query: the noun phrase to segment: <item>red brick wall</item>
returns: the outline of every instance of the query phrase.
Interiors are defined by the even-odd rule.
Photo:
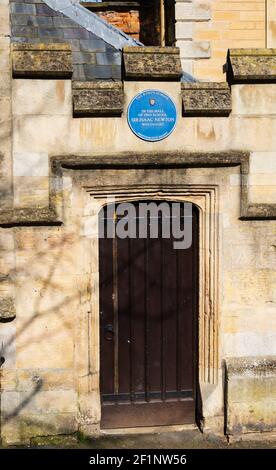
[[[146,45],[156,46],[160,45],[160,4],[159,0],[148,0],[145,2],[141,3],[139,9],[128,9],[125,7],[112,7],[112,3],[107,9],[103,10],[93,9],[93,11],[101,17],[127,34],[139,40]]]
[[[117,27],[127,34],[139,40],[140,34],[140,25],[139,10],[131,10],[129,11],[105,11],[97,12],[98,15],[116,27]]]

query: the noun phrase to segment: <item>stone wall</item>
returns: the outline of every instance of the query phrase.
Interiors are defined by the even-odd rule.
[[[97,238],[93,239],[93,220],[91,216],[91,195],[85,188],[107,187],[111,185],[141,185],[143,195],[143,185],[165,187],[174,183],[202,192],[203,188],[218,188],[216,199],[219,210],[217,217],[220,255],[215,257],[216,269],[219,274],[216,327],[219,333],[219,339],[210,336],[214,371],[205,371],[201,362],[201,388],[205,426],[214,431],[222,432],[224,426],[223,359],[233,357],[276,355],[275,296],[275,220],[240,221],[240,187],[248,181],[242,181],[239,166],[220,168],[199,168],[156,170],[111,170],[103,172],[89,167],[90,156],[113,155],[112,159],[127,158],[136,162],[135,152],[154,160],[167,154],[168,159],[200,152],[204,160],[212,151],[222,158],[225,151],[238,152],[242,149],[250,153],[249,201],[275,204],[275,152],[276,120],[270,104],[275,94],[275,84],[232,85],[232,113],[229,117],[180,117],[174,133],[162,142],[150,143],[139,140],[130,131],[125,117],[127,105],[138,92],[148,88],[148,82],[124,82],[125,99],[123,117],[74,118],[72,112],[72,89],[70,80],[15,79],[13,83],[13,153],[15,204],[17,208],[46,207],[49,203],[49,188],[55,189],[53,197],[64,225],[55,227],[14,227],[16,273],[12,278],[16,288],[16,322],[5,324],[1,339],[5,346],[5,361],[2,378],[2,438],[4,443],[27,442],[32,436],[67,433],[80,429],[90,434],[98,430],[100,417],[97,279]],[[169,93],[176,103],[179,116],[181,116],[182,96],[180,82],[151,82],[151,86]],[[65,169],[62,177],[49,171],[55,156],[78,163],[80,157],[84,169]],[[1,229],[8,244],[7,229]],[[257,108],[252,112],[253,96]]]
[[[251,1],[237,0],[230,1],[226,0],[176,0],[176,34],[177,44],[181,49],[181,54],[184,71],[192,74],[200,80],[224,81],[223,70],[224,59],[228,48],[259,48],[266,47],[266,0],[255,0]]]
[[[246,432],[266,432],[276,430],[276,398],[275,367],[276,369],[275,357],[269,356],[263,358],[255,357],[245,357],[241,359],[233,358],[226,359],[226,403],[225,403],[227,418],[227,433],[234,436]]]
[[[179,74],[171,81],[150,81],[150,88],[167,92],[176,104],[178,119],[174,132],[165,140],[152,143],[138,139],[130,130],[126,118],[128,105],[136,94],[149,88],[149,81],[143,81],[143,75],[109,88],[119,93],[119,116],[81,117],[73,113],[73,94],[82,89],[90,96],[95,84],[73,85],[70,78],[50,79],[24,78],[11,80],[9,58],[9,32],[6,28],[8,2],[1,2],[3,32],[0,41],[3,66],[0,83],[1,117],[2,185],[5,189],[0,221],[1,267],[0,355],[6,359],[1,368],[1,437],[4,444],[27,443],[35,436],[73,433],[79,430],[91,435],[100,431],[99,361],[99,317],[97,211],[111,193],[124,200],[138,197],[190,200],[200,208],[199,368],[200,388],[205,429],[222,433],[225,427],[229,433],[275,429],[275,415],[266,411],[274,408],[275,359],[266,356],[276,356],[276,252],[275,245],[276,117],[274,108],[276,83],[232,83],[231,90],[221,85],[202,85],[181,86]],[[265,63],[270,72],[274,58],[263,51],[258,65]],[[207,111],[216,107],[216,112],[211,119]],[[186,99],[192,88],[194,101]],[[193,113],[185,114],[188,103]],[[199,100],[204,104],[197,115]],[[97,87],[98,100],[100,91],[106,84]]]
[[[5,176],[5,183],[0,185],[1,203],[8,206],[12,203],[11,194],[12,163],[11,156],[11,72],[9,48],[10,48],[10,35],[9,12],[9,0],[2,0],[0,4],[0,68],[1,72],[0,77],[0,136],[1,140],[0,171],[1,178],[3,183],[3,176]]]
[[[275,48],[276,44],[276,1],[274,0],[267,0],[267,47],[270,48]]]
[[[1,0],[0,5],[0,182],[1,210],[10,210],[13,204],[12,187],[12,127],[11,90],[12,86],[10,56],[10,37],[9,14],[9,0]],[[7,352],[10,357],[14,357],[14,347],[12,339],[15,332],[15,326],[9,322],[15,319],[15,289],[13,276],[15,269],[14,241],[12,229],[0,230],[0,358],[5,357]],[[2,385],[2,368],[0,374],[0,394]],[[1,360],[0,367],[3,365]]]

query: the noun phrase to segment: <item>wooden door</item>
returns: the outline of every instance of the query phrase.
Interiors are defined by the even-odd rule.
[[[109,428],[182,424],[195,422],[196,375],[197,363],[197,335],[198,211],[193,208],[193,243],[190,249],[175,249],[173,245],[174,237],[166,238],[138,238],[101,238],[99,250],[100,270],[100,377],[102,415],[101,428]],[[100,217],[102,221],[106,222],[106,208],[101,211]],[[139,203],[135,203],[137,223]],[[149,217],[148,224],[152,223]]]

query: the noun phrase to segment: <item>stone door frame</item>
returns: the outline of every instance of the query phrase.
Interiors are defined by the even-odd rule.
[[[77,206],[83,208],[81,220],[81,251],[84,264],[82,269],[91,288],[86,288],[88,298],[83,298],[81,309],[76,353],[78,358],[76,368],[78,375],[79,409],[79,425],[82,432],[89,435],[99,432],[101,407],[100,400],[100,341],[99,334],[100,330],[99,317],[99,261],[97,236],[98,232],[98,215],[102,207],[106,205],[108,198],[116,197],[116,202],[124,202],[144,199],[189,202],[197,206],[199,213],[199,263],[198,352],[199,382],[201,387],[212,384],[216,385],[218,381],[219,356],[218,347],[218,243],[219,224],[218,213],[218,185],[189,185],[185,184],[167,185],[153,184],[146,188],[143,184],[137,185],[128,185],[121,181],[119,185],[115,185],[104,187],[92,187],[90,182],[78,192],[79,201]]]

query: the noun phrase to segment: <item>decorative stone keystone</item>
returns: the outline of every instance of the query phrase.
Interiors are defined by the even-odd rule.
[[[12,46],[12,57],[13,77],[18,78],[71,78],[73,71],[72,58],[72,54],[70,45],[65,43],[51,44],[30,44],[14,43]]]
[[[228,116],[230,113],[232,108],[231,95],[229,86],[225,83],[182,83],[181,87],[182,91],[183,111],[183,116]]]
[[[182,75],[182,70],[180,56],[180,49],[176,47],[127,47],[123,48],[123,59],[125,79],[132,80],[148,80],[179,81]]]
[[[227,63],[225,67],[225,70],[227,74],[227,80],[229,84],[235,83],[266,82],[276,82],[276,49],[229,49],[227,57]]]
[[[120,116],[123,111],[123,107],[124,95],[122,82],[101,81],[83,82],[75,81],[72,86],[73,102],[73,111],[75,116]]]
[[[16,316],[15,306],[14,303],[14,299],[10,297],[6,297],[8,298],[0,298],[0,322],[8,322],[13,320]]]

